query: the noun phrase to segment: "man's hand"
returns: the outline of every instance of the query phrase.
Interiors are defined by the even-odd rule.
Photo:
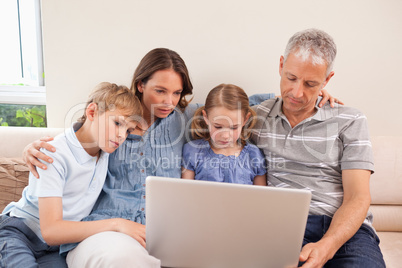
[[[52,158],[39,151],[41,147],[49,151],[54,152],[56,151],[55,147],[46,142],[53,140],[53,137],[44,137],[39,140],[33,142],[33,143],[29,144],[24,148],[23,153],[23,159],[27,165],[30,171],[37,178],[39,178],[39,175],[36,169],[36,167],[46,170],[47,168],[48,167],[38,160],[39,159],[40,159],[46,162],[50,163],[54,162]]]
[[[369,182],[371,171],[354,169],[355,170],[342,170],[342,183],[344,191],[343,202],[342,204],[333,217],[329,228],[321,240],[315,243],[306,244],[301,251],[299,259],[302,262],[306,261],[302,267],[306,268],[315,267],[322,267],[328,260],[332,259],[338,249],[356,233],[365,219],[370,203],[370,191]]]
[[[311,243],[307,244],[303,247],[299,257],[299,261],[301,262],[305,262],[301,267],[307,268],[311,268],[315,267],[319,268],[323,267],[328,260],[332,259],[332,258],[336,252],[336,249],[335,251],[330,248],[328,242],[325,246],[325,240],[321,240],[316,243]]]

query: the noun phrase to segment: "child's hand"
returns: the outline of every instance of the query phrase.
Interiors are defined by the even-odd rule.
[[[117,231],[125,234],[130,236],[136,240],[145,248],[146,246],[146,240],[145,233],[146,235],[145,229],[145,225],[140,224],[129,220],[122,219],[118,219],[117,230]]]

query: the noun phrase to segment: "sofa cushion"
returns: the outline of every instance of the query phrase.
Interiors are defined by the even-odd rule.
[[[370,205],[370,211],[374,214],[373,223],[374,228],[378,231],[398,232],[402,232],[402,206],[398,205]]]
[[[372,204],[379,205],[401,205],[402,203],[402,148],[402,136],[376,136],[371,138],[373,148],[375,169],[375,173],[371,176],[370,185]]]
[[[4,207],[8,204],[13,201],[18,201],[21,197],[22,192],[24,188],[28,183],[29,172],[28,168],[21,158],[8,158],[0,157],[0,211],[3,211]]]

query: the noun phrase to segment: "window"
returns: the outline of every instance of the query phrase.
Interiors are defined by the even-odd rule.
[[[46,127],[46,114],[45,105],[30,105],[10,104],[6,104],[0,103],[0,126],[12,126],[35,127]]]
[[[36,113],[40,110],[42,118],[45,118],[45,104],[46,100],[45,93],[42,46],[40,7],[40,0],[0,0],[0,36],[1,36],[0,49],[0,125],[10,125],[10,122],[18,121],[20,125],[24,125],[22,117],[30,121],[30,125],[39,125],[33,123],[33,119],[28,119],[32,111]],[[10,116],[15,111],[16,120],[12,120]]]

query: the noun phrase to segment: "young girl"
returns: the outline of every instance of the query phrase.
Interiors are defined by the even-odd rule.
[[[182,172],[182,178],[187,179],[192,179],[223,182],[262,185],[267,185],[266,178],[266,169],[264,157],[261,151],[255,146],[246,142],[250,134],[249,128],[253,128],[255,112],[250,108],[247,94],[239,87],[229,84],[221,84],[211,90],[206,99],[206,105],[198,109],[195,113],[191,128],[191,133],[194,140],[184,145],[183,149]]]

